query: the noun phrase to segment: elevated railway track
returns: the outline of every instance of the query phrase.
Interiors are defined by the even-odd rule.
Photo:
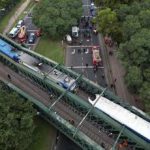
[[[63,66],[56,63],[40,55],[21,47],[21,46],[0,35],[0,39],[1,39],[8,43],[13,47],[19,51],[28,55],[43,64],[46,64],[46,68],[50,67],[52,71],[44,72],[37,72],[31,68],[25,66],[11,59],[2,53],[0,53],[0,80],[8,86],[19,93],[25,97],[30,99],[38,108],[45,117],[50,120],[51,123],[62,132],[84,149],[96,149],[94,150],[117,148],[118,144],[124,140],[128,140],[128,145],[125,149],[142,149],[148,149],[150,145],[149,142],[144,140],[139,136],[126,127],[115,120],[103,112],[95,108],[87,101],[89,96],[95,98],[95,94],[100,94],[117,104],[121,106],[134,113],[145,120],[149,122],[149,117],[135,109],[128,104],[124,104],[122,100],[106,89],[95,84],[84,77],[68,69]],[[70,77],[74,79],[78,88],[77,92],[70,91],[70,88],[65,89],[53,81],[53,80],[49,74],[50,72],[55,70],[55,69],[60,71]],[[9,73],[11,76],[11,81],[6,77]]]

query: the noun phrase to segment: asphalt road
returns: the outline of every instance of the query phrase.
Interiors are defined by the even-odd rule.
[[[73,39],[73,41],[72,45],[67,46],[66,53],[66,60],[65,64],[67,67],[72,69],[79,73],[84,75],[85,76],[89,79],[102,86],[105,87],[107,86],[105,78],[103,63],[101,64],[103,65],[99,66],[97,71],[95,72],[93,68],[94,68],[93,64],[92,63],[92,47],[95,46],[99,49],[101,60],[102,58],[102,63],[104,60],[103,56],[101,53],[102,50],[99,42],[98,35],[97,36],[94,32],[93,34],[93,29],[89,28],[92,26],[91,20],[92,18],[90,12],[90,3],[92,3],[88,0],[83,0],[83,16],[80,18],[82,18],[80,21],[79,28],[80,32],[79,34],[79,38],[75,39]],[[88,37],[84,36],[84,32],[85,30],[89,30],[90,32],[90,37]],[[84,17],[85,15],[85,22],[83,19]],[[88,23],[88,25],[84,25],[86,24],[87,21]]]
[[[85,30],[84,25],[84,24],[80,22],[79,29],[80,27],[80,32],[79,37],[72,45],[68,45],[67,49],[66,50],[66,59],[65,64],[67,67],[72,69],[79,73],[84,75],[85,76],[89,79],[100,85],[104,87],[108,86],[107,85],[105,78],[104,71],[104,67],[102,66],[100,66],[96,72],[93,71],[92,58],[92,46],[98,46],[100,51],[100,56],[101,54],[101,45],[100,47],[98,36],[92,33],[90,30],[91,38],[84,37],[83,31]],[[64,135],[60,134],[58,139],[57,140],[55,149],[58,150],[79,150],[81,149],[70,140],[66,137]],[[83,16],[86,16],[87,19],[89,15],[89,21],[91,17],[89,7],[90,9],[91,0],[82,0],[83,6]],[[82,41],[82,44],[79,42]]]

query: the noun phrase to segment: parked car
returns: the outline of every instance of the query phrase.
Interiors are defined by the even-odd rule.
[[[72,29],[72,37],[77,38],[79,37],[79,28],[77,26],[73,26]]]
[[[23,26],[24,25],[24,21],[23,20],[19,20],[17,24],[17,28],[19,28]]]
[[[35,33],[29,33],[28,39],[28,43],[34,43],[36,38],[36,37]]]
[[[9,37],[14,38],[17,36],[20,30],[19,28],[16,27],[12,28],[12,29],[8,34]]]
[[[66,40],[68,44],[71,44],[72,43],[72,39],[70,35],[68,33],[65,37]]]

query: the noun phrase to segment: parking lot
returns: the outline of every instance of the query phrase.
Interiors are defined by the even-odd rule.
[[[21,20],[20,20],[17,22],[22,21],[21,26],[19,28],[19,33],[13,38],[12,39],[17,42],[20,43],[24,43],[29,49],[34,50],[34,49],[38,42],[39,38],[36,34],[39,30],[33,23],[32,20],[32,13],[30,12],[24,12],[26,13],[25,17]],[[21,35],[18,35],[22,32],[22,28],[24,27],[24,33],[21,34],[23,34],[21,38],[19,36]],[[19,26],[18,25],[18,23],[17,23],[15,27]],[[12,30],[14,28],[13,26]],[[9,32],[8,35],[9,37]]]

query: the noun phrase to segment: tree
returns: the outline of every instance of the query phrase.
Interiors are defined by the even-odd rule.
[[[140,89],[140,97],[143,99],[146,110],[150,115],[150,86],[149,82],[144,82],[141,88]]]
[[[116,34],[114,33],[118,34],[119,31],[120,33],[120,29],[118,27],[118,22],[116,12],[111,10],[110,8],[105,8],[107,9],[104,9],[98,12],[98,14],[96,18],[96,22],[98,23],[98,30],[104,34],[104,35],[108,34],[106,35],[111,35],[109,36]]]
[[[139,68],[135,66],[130,66],[128,69],[127,75],[125,76],[125,80],[127,84],[127,85],[131,90],[132,91],[136,93],[138,93],[138,92],[141,87],[143,80],[140,68]]]
[[[33,117],[35,115],[35,111],[33,108],[31,103],[27,102],[17,95],[16,93],[5,90],[4,90],[2,86],[0,88],[0,133],[0,150],[23,150],[27,149],[28,145],[31,143],[32,139],[32,135],[34,130]]]
[[[36,25],[42,29],[44,33],[52,38],[58,38],[63,36],[68,32],[70,31],[72,26],[75,25],[77,25],[77,20],[81,17],[82,13],[82,4],[80,0],[75,0],[77,1],[71,0],[43,0],[45,1],[41,1],[34,10],[33,13],[33,20]]]
[[[129,65],[141,66],[141,68],[148,64],[149,64],[149,57],[150,53],[149,48],[150,50],[150,45],[148,41],[150,40],[150,31],[147,29],[143,29],[138,32],[139,33],[134,34],[131,38],[131,40],[121,44],[120,47],[120,51],[122,56],[122,60],[128,61]]]
[[[138,17],[132,15],[128,15],[123,23],[123,27],[122,28],[123,32],[124,40],[130,40],[130,37],[138,31],[141,27],[141,25],[139,21]]]
[[[139,16],[139,20],[142,26],[142,27],[146,28],[150,28],[150,10],[148,9],[146,10],[144,10],[140,11]]]

